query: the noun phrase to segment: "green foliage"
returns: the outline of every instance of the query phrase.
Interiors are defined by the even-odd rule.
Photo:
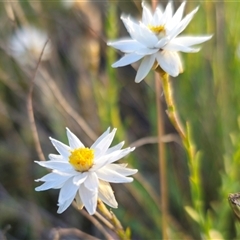
[[[140,1],[132,1],[129,6],[125,1],[94,2],[76,1],[71,8],[64,8],[60,2],[52,1],[25,1],[12,3],[5,1],[0,4],[0,30],[1,38],[0,77],[0,239],[2,234],[9,239],[46,239],[53,236],[53,230],[57,227],[75,227],[91,234],[95,234],[100,238],[104,238],[83,216],[71,208],[61,215],[56,214],[58,192],[53,190],[45,193],[34,192],[34,180],[42,176],[42,171],[32,162],[39,157],[35,149],[26,106],[27,95],[36,65],[36,61],[25,64],[22,59],[15,60],[10,53],[9,44],[11,35],[17,27],[33,24],[49,33],[52,47],[51,58],[41,63],[34,83],[33,104],[35,119],[41,145],[45,156],[55,152],[47,136],[55,137],[65,142],[65,126],[69,127],[85,144],[90,145],[94,139],[84,129],[76,116],[81,116],[96,136],[109,126],[118,128],[116,142],[125,140],[127,146],[140,138],[157,136],[156,120],[154,76],[151,72],[145,80],[139,84],[134,83],[135,69],[130,66],[114,69],[110,66],[121,54],[106,46],[106,40],[127,36],[119,17],[123,9],[136,16],[140,16]],[[167,173],[169,185],[169,236],[173,239],[197,239],[201,238],[240,239],[240,226],[228,202],[228,194],[240,192],[240,130],[239,126],[240,104],[240,26],[239,3],[224,1],[190,1],[186,6],[187,13],[199,4],[200,9],[184,33],[193,35],[214,34],[213,38],[202,46],[202,50],[195,54],[182,54],[185,70],[179,77],[171,79],[178,112],[183,123],[188,122],[191,130],[191,140],[198,152],[192,162],[188,162],[188,158],[182,145],[172,140],[166,143],[167,149]],[[156,239],[161,237],[161,210],[159,196],[159,172],[157,158],[157,148],[154,143],[140,146],[128,157],[123,161],[140,170],[134,182],[123,187],[115,183],[114,188],[120,208],[112,210],[121,222],[127,235],[135,239]],[[163,116],[166,134],[177,136],[164,111]],[[162,96],[162,106],[166,107]],[[179,2],[173,1],[177,7]]]

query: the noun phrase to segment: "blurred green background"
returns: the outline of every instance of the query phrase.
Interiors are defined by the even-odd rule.
[[[141,18],[141,1],[136,0],[122,1],[28,1],[5,1],[0,3],[0,170],[0,238],[11,239],[82,239],[73,235],[67,235],[57,238],[56,228],[77,228],[99,238],[104,238],[103,234],[87,219],[71,206],[61,215],[56,214],[58,190],[51,190],[44,192],[35,192],[34,188],[39,185],[33,181],[46,174],[46,170],[33,163],[40,158],[36,150],[28,116],[27,105],[29,91],[39,56],[46,38],[39,46],[34,36],[27,36],[23,41],[17,33],[20,29],[32,27],[39,29],[49,37],[46,53],[36,75],[32,99],[35,118],[41,146],[46,159],[48,154],[56,152],[48,139],[49,135],[67,144],[65,126],[72,130],[86,145],[90,145],[108,126],[117,127],[116,143],[125,139],[127,146],[142,138],[150,137],[153,143],[140,146],[123,161],[140,170],[133,183],[124,185],[113,185],[119,206],[114,212],[125,227],[131,227],[132,239],[161,239],[161,213],[159,197],[159,179],[157,146],[155,138],[157,134],[154,72],[150,73],[145,80],[138,84],[134,83],[137,64],[113,70],[110,65],[122,54],[106,46],[107,40],[128,36],[120,18],[121,13],[129,14],[137,18]],[[239,126],[240,100],[240,6],[238,2],[222,1],[189,1],[186,6],[185,13],[189,12],[199,5],[199,10],[183,34],[193,35],[214,34],[212,39],[202,45],[202,49],[198,54],[181,54],[185,68],[183,74],[171,79],[174,90],[174,97],[182,123],[189,122],[196,149],[200,151],[200,168],[203,197],[202,202],[207,223],[212,239],[240,239],[240,226],[228,202],[228,194],[240,191],[240,130]],[[195,239],[204,238],[203,231],[195,220],[185,211],[185,207],[192,204],[190,191],[188,163],[185,151],[176,132],[163,111],[165,132],[169,140],[166,144],[167,170],[169,198],[169,239]],[[25,48],[14,44],[16,39],[25,43]],[[166,106],[162,93],[161,102],[165,110]],[[173,1],[176,10],[180,1]],[[162,1],[163,7],[168,2]],[[83,126],[83,121],[90,129]]]

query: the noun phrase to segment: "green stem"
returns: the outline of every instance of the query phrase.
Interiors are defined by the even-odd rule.
[[[130,232],[128,228],[126,231],[125,231],[122,226],[120,221],[118,219],[114,214],[113,212],[108,210],[104,204],[99,198],[98,200],[98,208],[102,215],[113,225],[114,229],[113,229],[116,234],[118,235],[119,239],[123,240],[127,240],[130,239]]]
[[[168,107],[167,113],[169,118],[173,125],[175,127],[184,143],[185,143],[187,139],[186,138],[185,130],[183,129],[182,124],[181,124],[177,114],[172,95],[172,89],[171,85],[169,81],[169,77],[167,73],[162,70],[158,68],[156,70],[159,74],[161,78],[162,82],[163,89],[165,97],[166,102]]]
[[[198,222],[202,232],[205,234],[205,237],[209,238],[209,227],[207,226],[208,222],[205,215],[203,211],[202,200],[201,182],[200,171],[199,161],[196,153],[195,148],[190,136],[188,123],[187,126],[187,132],[183,127],[181,123],[177,114],[176,106],[175,106],[173,98],[172,87],[169,80],[169,75],[165,72],[159,67],[155,70],[159,75],[161,80],[164,93],[167,106],[167,113],[170,120],[173,125],[179,134],[181,138],[187,153],[188,157],[188,163],[190,174],[190,182],[191,194],[194,208],[198,214],[199,222]]]

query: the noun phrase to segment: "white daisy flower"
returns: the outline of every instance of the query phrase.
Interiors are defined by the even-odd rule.
[[[11,54],[18,60],[25,64],[26,64],[30,62],[31,64],[32,60],[36,60],[39,58],[43,48],[48,38],[47,33],[42,30],[39,29],[32,26],[25,26],[16,30],[14,34],[11,37],[9,41],[9,49],[11,50]],[[42,60],[46,60],[50,58],[51,54],[51,45],[52,44],[48,43],[45,48],[43,53]]]
[[[110,148],[109,147],[113,140],[116,130],[114,128],[110,133],[110,127],[101,135],[90,148],[85,147],[81,141],[67,128],[67,135],[69,143],[69,147],[57,140],[50,138],[52,143],[60,155],[52,154],[49,155],[50,160],[45,162],[41,161],[34,161],[44,167],[52,169],[52,172],[37,180],[36,181],[46,182],[34,190],[41,191],[51,189],[60,189],[58,201],[58,213],[61,213],[66,210],[73,201],[75,199],[80,209],[84,206],[91,215],[95,213],[97,205],[97,199],[99,198],[108,205],[116,209],[118,205],[115,199],[113,191],[109,183],[123,183],[132,182],[134,179],[128,176],[135,174],[138,170],[126,168],[127,164],[115,164],[114,162],[124,157],[135,149],[128,147],[130,148],[121,149],[124,144],[124,141]]]
[[[142,59],[142,61],[136,75],[135,81],[139,82],[144,79],[155,63],[159,65],[165,72],[174,77],[175,77],[182,72],[182,63],[178,51],[185,52],[197,52],[201,49],[191,47],[194,45],[202,43],[210,39],[213,36],[199,36],[195,37],[191,36],[185,36],[177,37],[187,26],[199,8],[197,8],[187,15],[182,19],[185,3],[183,2],[174,15],[173,10],[172,2],[169,2],[164,12],[159,4],[154,13],[152,13],[151,9],[144,1],[142,4],[143,9],[142,20],[138,22],[135,21],[129,17],[123,16],[121,18],[126,28],[130,35],[130,38],[121,39],[107,44],[125,53],[125,55],[118,61],[113,64],[112,67],[122,67]]]

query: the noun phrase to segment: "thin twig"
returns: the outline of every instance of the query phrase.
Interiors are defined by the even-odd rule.
[[[40,72],[46,83],[50,88],[53,94],[56,98],[58,101],[58,102],[67,113],[77,122],[82,129],[87,135],[91,140],[96,140],[97,136],[94,131],[90,128],[86,121],[79,115],[65,99],[65,98],[59,89],[54,81],[47,72],[42,69],[41,70]]]
[[[112,240],[112,237],[110,235],[99,221],[95,218],[87,213],[84,209],[80,210],[75,202],[74,203],[73,201],[72,206],[76,209],[85,217],[90,221],[91,221],[96,228],[103,234],[106,240]]]
[[[114,231],[114,226],[105,218],[99,213],[96,211],[95,216],[102,222],[110,229],[113,231]]]
[[[117,234],[120,239],[125,240],[129,239],[129,236],[128,236],[126,231],[124,230],[122,225],[121,223],[115,215],[111,210],[109,211],[106,207],[104,203],[99,199],[98,200],[98,208],[101,213],[105,217],[110,221],[114,228],[114,232]]]
[[[81,239],[95,240],[99,240],[99,238],[96,238],[78,229],[74,228],[56,228],[52,229],[53,236],[53,240],[59,240],[62,238],[60,237],[66,236],[73,235]]]
[[[159,162],[160,184],[160,193],[162,212],[162,235],[163,239],[168,239],[167,229],[168,225],[167,221],[168,217],[168,198],[167,185],[166,166],[165,149],[165,145],[163,141],[161,141],[162,136],[164,136],[164,126],[162,114],[162,106],[160,100],[161,87],[161,83],[159,80],[159,76],[156,72],[155,75],[156,97],[157,118],[158,134],[159,141],[158,139]],[[155,10],[157,6],[158,1],[156,0],[152,0],[152,6],[153,10]]]
[[[159,176],[160,184],[160,197],[161,201],[162,217],[162,235],[163,239],[168,239],[167,229],[168,225],[167,221],[168,217],[168,198],[167,183],[167,179],[166,172],[167,174],[166,166],[165,149],[165,145],[163,141],[161,141],[162,136],[164,136],[164,126],[162,114],[162,106],[160,100],[161,87],[161,83],[159,80],[159,75],[155,74],[156,97],[157,118],[158,134],[158,140],[159,168],[160,178]]]
[[[159,142],[159,137],[151,136],[147,137],[144,137],[133,142],[128,146],[131,147],[140,147],[147,144],[155,144]],[[171,142],[175,142],[181,145],[181,142],[178,136],[179,135],[173,134],[166,134],[160,138],[162,142],[166,143]]]
[[[30,126],[33,136],[35,147],[40,161],[45,161],[45,159],[41,146],[40,142],[36,125],[34,116],[32,99],[34,83],[35,79],[40,63],[46,46],[49,40],[48,38],[44,45],[38,60],[34,73],[31,80],[30,85],[29,92],[27,98],[27,107]]]

